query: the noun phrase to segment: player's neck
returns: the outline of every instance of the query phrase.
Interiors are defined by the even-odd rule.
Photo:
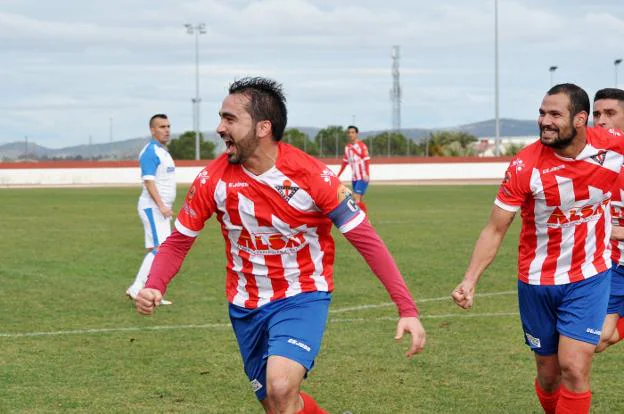
[[[587,143],[586,135],[584,130],[580,130],[582,131],[578,131],[577,135],[571,144],[564,148],[560,149],[554,149],[554,152],[560,156],[566,158],[574,159],[582,152],[585,147]]]
[[[261,175],[273,167],[276,163],[279,151],[279,143],[271,139],[264,142],[260,142],[254,153],[243,165],[248,171],[256,175]]]

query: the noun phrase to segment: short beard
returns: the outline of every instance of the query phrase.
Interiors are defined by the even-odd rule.
[[[567,148],[572,143],[574,139],[577,135],[577,132],[573,125],[570,125],[572,131],[570,135],[566,136],[561,136],[551,143],[547,143],[540,139],[543,145],[547,146],[554,149],[561,150]]]
[[[231,164],[243,164],[249,157],[254,152],[258,145],[256,137],[256,128],[254,127],[244,138],[237,143],[232,141],[236,149],[236,154],[228,154],[228,162]]]

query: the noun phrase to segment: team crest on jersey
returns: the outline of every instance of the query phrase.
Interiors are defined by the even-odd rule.
[[[602,166],[603,165],[606,158],[607,151],[601,151],[596,154],[590,157],[592,159],[600,165]]]
[[[289,180],[284,180],[282,185],[279,185],[275,186],[276,189],[280,194],[284,200],[288,202],[300,188],[293,185],[291,181]]]
[[[191,201],[196,191],[196,189],[194,185],[193,185],[188,192],[187,199],[189,201]]]

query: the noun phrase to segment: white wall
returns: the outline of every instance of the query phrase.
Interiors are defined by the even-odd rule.
[[[116,168],[86,168],[16,169],[0,169],[0,187],[27,186],[75,186],[108,185],[135,185],[140,183],[140,173],[137,167],[120,167]],[[502,179],[507,166],[507,162],[479,163],[429,163],[407,164],[371,164],[371,176],[374,182],[378,182],[422,180],[463,180]],[[177,167],[176,174],[178,184],[191,183],[202,167]],[[350,179],[350,172],[348,168],[341,178],[346,180]],[[338,171],[339,165],[330,165],[334,172]]]

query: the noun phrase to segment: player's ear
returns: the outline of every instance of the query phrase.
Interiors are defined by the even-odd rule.
[[[581,111],[574,116],[573,124],[575,128],[580,128],[586,125],[587,125],[588,115],[588,113],[584,111]]]
[[[257,122],[256,127],[256,134],[258,138],[262,138],[268,136],[272,136],[272,125],[271,121],[266,120]]]

